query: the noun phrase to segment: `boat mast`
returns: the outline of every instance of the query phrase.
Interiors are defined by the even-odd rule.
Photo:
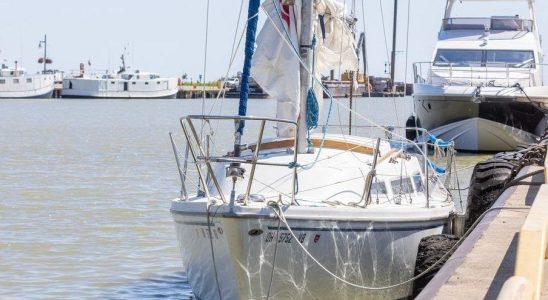
[[[390,73],[391,83],[391,93],[395,93],[396,91],[395,78],[395,71],[396,49],[397,27],[397,12],[398,0],[394,0],[394,7],[393,28],[393,39],[392,43],[391,64],[391,69]]]
[[[47,68],[47,35],[44,35],[44,39],[43,41],[39,41],[39,47],[41,47],[42,43],[44,46],[43,65],[43,74],[46,74]]]
[[[307,133],[307,95],[308,91],[311,86],[311,75],[308,70],[312,70],[312,62],[311,47],[313,35],[313,30],[312,26],[313,20],[313,0],[302,0],[301,17],[300,49],[300,55],[304,65],[300,65],[300,84],[301,82],[300,112],[298,122],[298,153],[307,153],[307,143],[306,139]]]

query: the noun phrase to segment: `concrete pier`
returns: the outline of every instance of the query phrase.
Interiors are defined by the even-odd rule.
[[[177,98],[182,98],[186,99],[195,98],[199,98],[203,97],[204,93],[206,98],[215,98],[222,89],[221,87],[217,86],[210,86],[188,85],[180,85],[178,95],[177,93]],[[222,91],[226,93],[226,89]]]
[[[521,277],[516,277],[519,273],[518,254],[521,260],[529,260],[528,254],[518,253],[518,249],[528,248],[520,239],[520,231],[523,236],[524,225],[536,216],[548,216],[548,211],[532,212],[531,207],[548,202],[547,168],[540,166],[529,166],[522,169],[517,177],[536,171],[545,170],[539,174],[523,179],[517,184],[506,189],[483,218],[476,227],[419,295],[416,299],[536,299],[531,291],[534,283],[529,283]],[[548,299],[548,291],[547,276],[539,285],[542,291],[538,291],[542,298]],[[546,273],[548,265],[543,256],[537,267]],[[546,241],[542,239],[544,249],[532,249],[545,253]],[[505,291],[501,296],[503,285]]]

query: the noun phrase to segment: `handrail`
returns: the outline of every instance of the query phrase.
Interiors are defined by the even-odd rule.
[[[472,30],[493,30],[516,31],[523,31],[532,32],[534,29],[534,21],[530,19],[497,17],[450,17],[448,18],[444,18],[442,22],[442,31],[461,30],[471,29]],[[501,24],[496,24],[497,21],[504,22]],[[513,24],[509,23],[513,21],[515,22]],[[451,27],[455,25],[455,29]],[[481,28],[477,27],[481,26]]]
[[[199,179],[198,193],[210,198],[210,188],[213,187],[222,202],[232,205],[235,198],[235,181],[243,177],[244,169],[240,168],[241,164],[251,165],[245,188],[245,194],[239,196],[243,202],[243,206],[247,204],[250,198],[256,169],[259,165],[288,168],[292,169],[293,177],[292,190],[285,195],[291,194],[291,204],[298,204],[295,198],[298,188],[298,171],[299,167],[297,151],[292,151],[294,157],[286,162],[271,162],[259,160],[260,151],[272,149],[273,144],[279,148],[295,148],[299,140],[295,137],[270,141],[263,141],[264,132],[267,122],[284,123],[297,127],[297,122],[281,119],[265,117],[243,116],[225,116],[189,115],[179,118],[187,144],[187,150],[196,167]],[[201,121],[207,123],[212,120],[233,120],[235,125],[242,121],[260,121],[256,143],[242,144],[236,143],[234,152],[223,153],[216,155],[210,154],[209,147],[204,148],[203,143],[197,131],[195,121]],[[333,148],[370,154],[379,153],[379,143],[375,149],[366,146],[361,142],[354,143],[345,139],[330,139],[325,142],[316,138],[309,138],[312,145]],[[429,207],[429,168],[433,168],[428,157],[428,145],[434,145],[425,139],[413,144],[424,160],[424,168],[423,172],[426,196],[427,200],[426,207]],[[227,186],[220,183],[225,182],[225,177],[217,178],[221,175],[215,173],[213,163],[230,164],[232,169],[227,169],[226,178],[232,178],[233,182],[229,203],[227,199],[228,191],[221,190]],[[187,167],[185,157],[185,163],[181,174],[181,163],[176,156],[181,181],[185,184]],[[398,127],[394,126],[392,128],[416,130],[426,137],[430,136],[425,128],[410,127]],[[252,150],[241,157],[235,149]],[[183,185],[182,192],[184,199],[188,200],[187,188]],[[179,152],[174,144],[172,136],[171,139],[175,154]],[[356,126],[364,129],[370,126]],[[331,125],[334,127],[343,125]]]
[[[265,127],[267,122],[271,122],[291,124],[296,127],[298,123],[288,120],[264,117],[246,116],[199,115],[188,115],[179,119],[184,133],[187,144],[197,169],[200,182],[203,186],[207,197],[210,198],[207,182],[211,180],[221,199],[224,203],[228,203],[219,181],[215,173],[211,163],[228,163],[237,165],[242,164],[247,164],[251,165],[251,169],[250,174],[245,192],[244,205],[246,205],[249,199],[255,171],[257,165],[264,165],[289,168],[298,165],[296,151],[293,157],[293,161],[286,163],[281,163],[263,162],[258,160],[259,151],[254,151],[251,159],[247,158],[230,156],[230,153],[223,156],[210,155],[208,150],[204,150],[197,132],[193,121],[201,121],[208,122],[212,120],[233,120],[236,125],[240,121],[260,121],[261,123],[258,136],[255,145],[260,149],[262,142]],[[206,180],[199,164],[205,164],[208,172],[208,176]],[[296,182],[294,183],[291,202],[295,203]],[[298,142],[296,138],[292,138],[293,142],[292,146],[296,147]],[[296,168],[293,168],[294,178],[293,180],[296,181]],[[231,206],[232,204],[232,196],[231,198]]]
[[[442,86],[476,86],[481,85],[485,86],[508,87],[513,87],[517,82],[522,86],[532,86],[536,84],[538,76],[543,76],[539,73],[541,68],[547,64],[535,63],[531,63],[521,66],[511,63],[493,63],[473,65],[466,65],[455,63],[449,63],[441,65],[437,62],[415,62],[413,65],[415,83],[425,83]]]
[[[181,122],[184,119],[207,120],[249,120],[262,121],[262,120],[266,121],[286,123],[292,124],[296,126],[298,122],[285,119],[281,119],[265,117],[249,116],[245,116],[215,115],[189,115],[180,118]]]

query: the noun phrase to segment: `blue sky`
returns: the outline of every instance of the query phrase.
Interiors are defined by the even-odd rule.
[[[119,64],[119,58],[124,46],[128,45],[128,63],[135,69],[159,72],[164,75],[177,76],[186,73],[194,79],[203,73],[206,9],[206,0],[193,1],[189,0],[102,0],[86,1],[64,0],[2,0],[0,4],[3,25],[0,34],[0,60],[6,60],[10,65],[16,59],[28,70],[33,72],[41,69],[36,61],[41,54],[38,43],[47,32],[49,44],[49,55],[54,61],[54,68],[67,71],[77,69],[80,62],[92,61],[91,69],[115,69]],[[429,61],[443,15],[446,0],[403,0],[399,0],[399,26],[397,80],[404,80],[408,1],[411,3],[409,39],[408,80],[412,78],[410,64],[414,61]],[[216,79],[224,75],[227,69],[241,0],[210,0],[210,10],[207,80]],[[368,44],[369,67],[373,75],[383,75],[387,58],[380,7],[382,2],[388,47],[391,51],[393,0],[363,0],[365,9],[365,27]],[[455,11],[457,16],[526,15],[527,9],[525,1],[505,2],[492,0],[485,3],[460,3]],[[548,33],[548,1],[537,1],[537,16],[541,34]],[[230,74],[235,74],[241,67],[243,54],[241,48]],[[363,28],[361,7],[362,0],[355,0],[360,32]],[[244,0],[244,15],[247,8],[247,0]],[[353,2],[346,0],[348,7]]]

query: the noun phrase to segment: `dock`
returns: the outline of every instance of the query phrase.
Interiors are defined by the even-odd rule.
[[[416,299],[548,299],[548,276],[544,276],[548,270],[547,252],[548,228],[548,154],[544,166],[527,166],[520,171],[516,178],[537,171],[535,176],[524,178],[504,191],[475,228],[421,292]]]
[[[213,98],[217,97],[218,93],[222,91],[226,92],[226,88],[224,91],[221,86],[215,85],[208,86],[194,85],[179,85],[179,91],[177,95],[177,98],[189,99],[194,98],[202,98],[205,92],[205,98]]]

